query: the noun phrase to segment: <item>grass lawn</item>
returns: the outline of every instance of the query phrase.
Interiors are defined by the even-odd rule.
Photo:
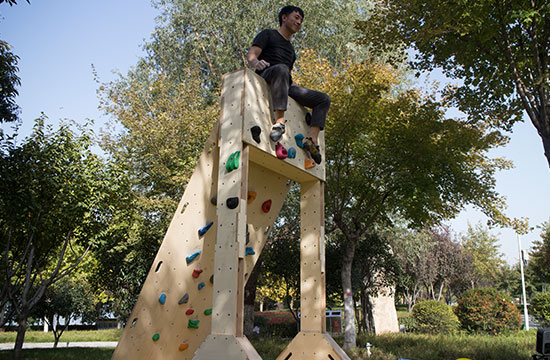
[[[118,341],[122,333],[122,329],[111,329],[107,330],[99,330],[79,331],[77,330],[65,331],[60,338],[60,343],[67,342],[67,341],[74,342],[99,341]],[[48,342],[54,342],[54,337],[52,332],[45,333],[42,331],[27,331],[25,335],[25,343]],[[16,338],[16,332],[0,332],[0,343],[14,343]]]
[[[499,336],[458,334],[452,335],[391,334],[376,336],[358,336],[358,349],[349,353],[352,360],[367,359],[365,344],[368,342],[374,345],[372,355],[368,360],[395,360],[399,358],[419,360],[455,360],[461,358],[468,358],[474,360],[531,360],[531,355],[535,353],[536,330],[521,331]],[[95,349],[61,348],[55,350],[51,349],[23,350],[23,358],[31,360],[61,359],[68,360],[110,359],[114,349]],[[70,331],[63,335],[60,342],[73,341],[117,341],[121,330],[103,330],[101,331]],[[261,356],[263,360],[274,360],[292,339],[272,338],[274,339],[252,339],[251,342]],[[32,338],[39,342],[48,342],[53,341],[53,337],[47,337],[45,333],[35,332],[29,332],[30,336],[26,340],[30,343]],[[13,342],[14,338],[9,338],[10,333],[1,333],[0,338],[4,342]],[[11,359],[11,351],[0,351],[0,359]],[[337,337],[336,341],[341,344],[343,339]]]

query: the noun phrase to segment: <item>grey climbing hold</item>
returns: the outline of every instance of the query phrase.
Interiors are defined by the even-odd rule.
[[[212,204],[216,206],[217,204],[217,196],[213,196],[210,201]]]
[[[187,303],[189,299],[189,295],[187,292],[178,302],[179,305]]]

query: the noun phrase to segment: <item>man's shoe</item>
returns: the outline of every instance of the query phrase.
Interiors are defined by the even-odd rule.
[[[318,145],[313,142],[311,137],[308,137],[304,139],[303,144],[303,149],[307,151],[315,162],[316,164],[320,164],[322,160],[322,155],[321,157],[320,150],[319,145]]]
[[[281,138],[282,136],[285,132],[285,124],[283,123],[277,123],[271,128],[270,139],[274,142],[278,142]]]

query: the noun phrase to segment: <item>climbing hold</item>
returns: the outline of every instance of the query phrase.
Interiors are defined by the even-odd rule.
[[[180,344],[178,349],[180,350],[178,351],[183,351],[187,349],[190,346],[187,344]]]
[[[204,235],[210,228],[213,224],[213,222],[211,222],[209,223],[205,226],[198,230],[199,236],[200,237]]]
[[[294,147],[290,147],[288,150],[288,158],[292,159],[296,157],[296,149]]]
[[[245,255],[255,255],[255,252],[252,247],[246,247],[245,251]]]
[[[204,310],[204,315],[208,315],[207,316],[212,314],[212,310],[211,308],[209,309]]]
[[[194,278],[198,278],[203,271],[202,269],[194,269],[192,275]]]
[[[189,294],[187,292],[178,302],[179,305],[183,304],[188,302],[189,298]]]
[[[239,202],[239,198],[237,197],[231,197],[226,200],[226,204],[229,209],[234,209],[238,206]]]
[[[257,142],[258,144],[260,143],[260,139],[261,129],[258,125],[254,126],[249,130],[251,131],[253,140]]]
[[[162,293],[158,300],[160,304],[161,303],[163,305],[165,304],[166,300],[166,294],[164,293]]]
[[[249,228],[249,224],[247,224],[246,227],[246,237],[245,235],[246,239],[246,244],[247,246],[250,241],[250,235]]]
[[[288,156],[288,152],[279,141],[276,145],[276,155],[278,159],[286,159]]]
[[[236,151],[230,155],[226,163],[226,168],[227,172],[230,172],[238,168],[239,167],[240,151]]]
[[[298,134],[294,136],[296,143],[299,148],[303,148],[303,143],[304,135],[302,134]]]
[[[158,341],[160,337],[161,336],[157,333],[155,333],[152,338],[154,342],[155,341]]]
[[[257,194],[255,191],[248,191],[247,202],[248,204],[252,203],[255,199]]]
[[[313,159],[307,158],[305,159],[304,160],[304,165],[305,169],[311,169],[315,167],[315,163]]]
[[[185,313],[186,315],[190,315],[194,313],[194,310],[192,309],[188,309]]]
[[[209,280],[212,285],[214,282],[214,275],[211,275],[210,279]]]
[[[186,257],[186,261],[188,265],[189,264],[198,257],[201,253],[200,249],[199,251],[196,252]]]
[[[216,206],[217,204],[217,196],[213,196],[210,201],[212,204]]]
[[[199,324],[200,320],[189,320],[188,323],[188,328],[197,329],[199,328]]]
[[[264,213],[268,213],[270,210],[272,204],[272,200],[266,200],[262,205],[262,209]]]
[[[198,284],[198,290],[202,290],[206,284],[203,282],[202,282]]]
[[[310,126],[311,125],[311,121],[312,117],[311,113],[307,112],[306,113],[305,119],[306,123],[306,124]]]

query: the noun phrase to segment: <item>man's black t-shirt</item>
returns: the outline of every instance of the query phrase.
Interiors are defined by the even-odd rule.
[[[283,64],[287,65],[291,71],[292,70],[296,57],[294,49],[290,41],[286,39],[276,30],[267,29],[260,32],[254,39],[252,45],[260,47],[263,50],[257,59],[267,61],[270,65]],[[256,71],[260,74],[261,74],[261,71]]]

